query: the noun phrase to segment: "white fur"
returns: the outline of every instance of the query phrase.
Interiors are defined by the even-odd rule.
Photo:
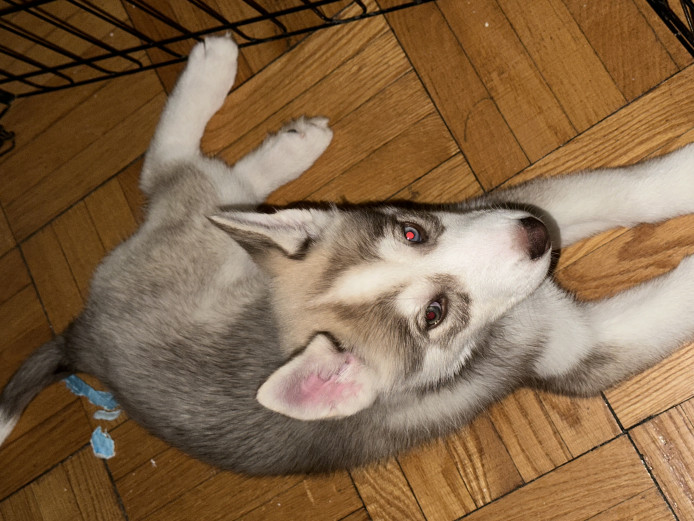
[[[11,418],[6,416],[4,412],[0,410],[0,447],[8,437],[17,423],[19,419],[18,417]]]

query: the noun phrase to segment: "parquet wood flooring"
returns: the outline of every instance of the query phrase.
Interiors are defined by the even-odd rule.
[[[694,61],[642,0],[537,0],[439,0],[425,5],[317,32],[307,37],[243,50],[238,85],[208,126],[202,148],[233,162],[288,119],[304,114],[329,116],[336,137],[310,172],[269,196],[272,204],[309,200],[362,202],[393,198],[445,203],[536,177],[586,168],[630,163],[694,141]],[[592,399],[575,399],[522,389],[494,406],[454,434],[384,462],[328,476],[253,478],[215,469],[179,453],[125,417],[110,423],[92,419],[93,407],[58,383],[46,389],[30,406],[5,445],[0,448],[0,521],[125,520],[428,520],[550,520],[593,521],[694,519],[694,345],[688,345],[654,368]],[[16,149],[0,160],[0,386],[32,350],[64,328],[83,306],[93,269],[104,255],[136,229],[144,201],[136,185],[141,160],[176,72],[175,67],[19,100],[2,122],[18,135]],[[684,217],[663,224],[611,231],[566,249],[557,265],[556,278],[581,298],[598,299],[670,269],[685,255],[694,253],[694,217]],[[105,461],[93,457],[88,438],[96,424],[108,429],[116,444],[116,457]],[[195,16],[182,7],[171,7],[176,16]]]

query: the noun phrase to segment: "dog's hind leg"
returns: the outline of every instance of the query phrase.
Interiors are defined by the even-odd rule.
[[[681,215],[694,212],[694,145],[689,145],[668,155],[630,166],[602,169],[537,180],[485,196],[479,201],[493,204],[507,202],[534,207],[545,220],[552,234],[553,246],[558,248],[608,229],[620,226],[630,226],[644,222],[657,222]]]
[[[545,305],[547,309],[521,309],[517,312],[528,314],[517,318],[531,321],[538,327],[541,350],[534,368],[537,377],[534,383],[554,391],[583,395],[595,394],[631,375],[646,369],[667,356],[686,342],[694,339],[694,257],[687,257],[674,270],[609,298],[592,302],[576,302],[549,280],[540,289],[542,299],[532,299],[535,305]]]
[[[149,195],[160,177],[167,175],[168,169],[171,165],[185,161],[200,161],[204,159],[200,150],[200,141],[208,121],[222,105],[233,84],[236,73],[238,50],[236,45],[229,37],[209,37],[195,46],[190,53],[187,64],[167,102],[144,161],[140,182],[143,192]]]

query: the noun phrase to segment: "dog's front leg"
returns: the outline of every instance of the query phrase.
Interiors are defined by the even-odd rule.
[[[493,193],[482,198],[480,202],[496,204],[505,202],[534,207],[544,219],[552,234],[553,246],[558,248],[614,227],[629,226],[644,222],[652,223],[694,212],[694,145],[689,145],[668,155],[631,166],[602,169],[537,180]]]

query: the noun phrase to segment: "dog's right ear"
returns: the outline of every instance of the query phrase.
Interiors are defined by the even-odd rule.
[[[301,254],[311,242],[315,240],[328,223],[333,212],[329,210],[305,209],[284,209],[270,214],[255,212],[233,211],[224,212],[210,217],[211,221],[229,234],[254,257],[265,253],[270,249],[278,250],[287,256],[292,257]]]
[[[350,416],[370,406],[375,400],[378,394],[378,380],[374,372],[361,360],[353,354],[338,350],[329,337],[324,334],[317,334],[300,354],[291,359],[273,373],[260,387],[256,397],[260,404],[271,410],[296,419],[305,420],[317,420]]]

